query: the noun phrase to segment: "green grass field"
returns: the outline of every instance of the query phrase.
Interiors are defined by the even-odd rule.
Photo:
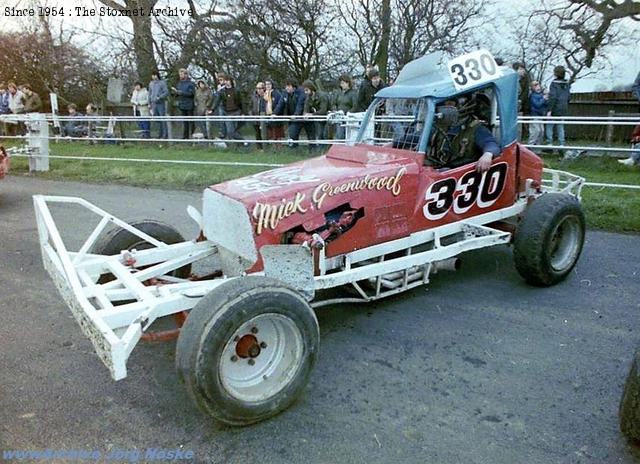
[[[265,166],[214,166],[102,161],[83,161],[51,159],[49,172],[36,174],[42,178],[72,180],[96,183],[120,184],[189,190],[199,190],[208,185],[270,169]],[[160,147],[156,144],[89,145],[85,142],[62,142],[50,144],[51,155],[146,159],[220,161],[274,164],[285,164],[310,157],[305,146],[293,151],[285,147],[266,149],[263,153],[247,147],[224,150],[209,147],[176,145]],[[640,190],[586,187],[583,190],[583,200],[588,226],[592,228],[621,232],[640,232]],[[640,185],[640,168],[630,168],[619,164],[615,159],[607,157],[589,157],[571,161],[563,161],[558,157],[544,156],[545,166],[578,174],[593,182]],[[28,175],[28,164],[26,158],[12,157],[12,174]]]
[[[37,174],[44,178],[73,180],[98,183],[119,183],[128,185],[189,190],[197,190],[216,183],[270,169],[268,166],[229,166],[100,161],[90,160],[72,160],[50,159],[50,172]],[[62,142],[50,144],[50,154],[61,156],[86,156],[93,157],[168,160],[181,160],[273,164],[287,164],[310,156],[307,149],[303,147],[294,150],[284,147],[278,150],[270,149],[260,152],[250,148],[220,149],[198,146],[173,145],[160,148],[158,144],[150,144],[90,145],[84,142]],[[28,174],[27,158],[15,157],[12,160],[12,173]]]

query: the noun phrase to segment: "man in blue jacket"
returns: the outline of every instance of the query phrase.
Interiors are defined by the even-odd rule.
[[[177,97],[177,106],[182,116],[193,116],[194,112],[195,83],[189,78],[188,71],[184,68],[179,70],[179,75],[180,79],[176,87],[172,87],[172,91]],[[188,139],[190,138],[193,125],[193,121],[185,119],[183,122],[183,139]]]
[[[282,92],[282,96],[276,107],[275,114],[280,115],[298,117],[302,117],[306,98],[305,91],[297,86],[297,81],[288,78],[285,82],[285,92]],[[304,124],[299,120],[294,120],[289,123],[289,138],[294,141],[299,139],[300,132],[304,128],[308,139],[315,139],[315,127],[311,124]],[[294,147],[298,144],[290,143],[289,147]]]

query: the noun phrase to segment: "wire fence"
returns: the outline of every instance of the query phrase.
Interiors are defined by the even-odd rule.
[[[43,146],[49,142],[82,141],[94,144],[114,144],[126,142],[141,143],[162,143],[201,145],[223,148],[238,146],[261,145],[314,146],[355,143],[365,113],[350,113],[334,112],[324,116],[207,115],[203,116],[60,116],[52,114],[0,115],[0,139],[27,141],[29,148],[9,150],[13,156],[33,158],[43,157]],[[523,124],[634,126],[640,124],[640,115],[575,117],[519,116],[518,123]],[[51,159],[176,164],[234,166],[279,167],[283,164],[235,161],[182,160],[89,156],[69,156],[49,154],[47,149],[46,157]],[[638,150],[630,147],[595,145],[523,144],[530,149],[571,151],[576,155],[591,153],[609,153],[626,155]],[[268,138],[266,128],[291,126],[314,124],[322,137],[310,138],[292,138],[282,130],[277,138]],[[389,125],[412,122],[413,117],[385,115],[376,117],[376,123]],[[162,123],[168,127],[167,137],[151,137],[151,129],[157,129]],[[179,132],[184,124],[189,124],[190,137],[182,138],[170,137],[171,133]],[[86,129],[86,135],[66,135],[70,124]],[[215,131],[229,130],[235,138],[212,136]],[[373,137],[375,143],[389,143],[391,139]],[[6,134],[7,130],[18,130],[22,128],[26,134]],[[603,187],[613,185],[592,183],[588,185]],[[254,137],[246,136],[253,125]],[[337,138],[338,128],[342,128],[343,137]],[[240,134],[239,129],[244,129],[245,135]],[[636,186],[624,186],[630,188],[640,188]]]

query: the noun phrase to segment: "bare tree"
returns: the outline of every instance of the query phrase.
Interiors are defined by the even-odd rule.
[[[473,38],[472,32],[480,25],[480,21],[486,21],[487,17],[485,12],[488,2],[484,0],[474,0],[463,2],[451,2],[444,0],[396,0],[395,9],[397,19],[393,43],[393,50],[394,64],[398,70],[407,63],[431,51],[438,50],[453,53],[463,50]]]
[[[0,63],[11,63],[11,66],[0,66],[0,81],[13,81],[19,84],[29,83],[35,92],[40,94],[46,106],[49,92],[57,93],[59,100],[64,103],[71,102],[82,104],[100,100],[106,89],[103,69],[98,66],[93,57],[89,55],[81,48],[73,43],[73,34],[64,30],[61,24],[54,29],[42,16],[41,23],[19,34],[0,33]]]
[[[387,76],[390,70],[398,71],[404,64],[431,51],[440,50],[455,52],[463,49],[473,37],[473,28],[479,25],[482,18],[486,18],[485,9],[489,0],[468,0],[464,2],[451,2],[447,0],[355,0],[341,5],[339,12],[343,23],[355,39],[356,53],[361,66],[371,63],[377,64],[383,77]]]
[[[519,59],[524,62],[539,80],[547,73],[553,64],[563,64],[569,71],[569,81],[573,83],[576,79],[590,76],[603,70],[607,65],[607,53],[611,46],[624,44],[626,40],[619,27],[620,21],[626,18],[640,22],[640,3],[629,0],[618,1],[614,0],[542,0],[541,7],[536,9],[527,17],[524,30],[519,23],[514,26],[514,37],[519,47]]]
[[[139,78],[146,82],[150,80],[152,71],[157,68],[157,65],[154,53],[152,27],[152,20],[153,16],[148,13],[156,6],[158,0],[122,0],[123,4],[119,3],[115,0],[98,0],[99,2],[108,7],[121,12],[127,10],[141,9],[144,14],[127,16],[131,20],[133,29],[133,35],[132,42]]]
[[[249,54],[250,60],[263,70],[280,74],[288,71],[291,76],[301,80],[309,78],[317,79],[336,63],[334,52],[340,45],[332,45],[333,24],[337,14],[332,4],[326,0],[302,0],[293,5],[289,0],[238,0],[235,6],[237,13],[236,26],[247,46],[243,51]]]

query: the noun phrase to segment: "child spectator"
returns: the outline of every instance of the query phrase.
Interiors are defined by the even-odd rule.
[[[539,82],[534,80],[531,84],[531,90],[529,98],[529,104],[532,117],[533,116],[545,116],[547,112],[547,102]],[[544,124],[539,121],[532,121],[529,126],[529,138],[528,143],[531,145],[538,145],[542,143],[544,135]]]

